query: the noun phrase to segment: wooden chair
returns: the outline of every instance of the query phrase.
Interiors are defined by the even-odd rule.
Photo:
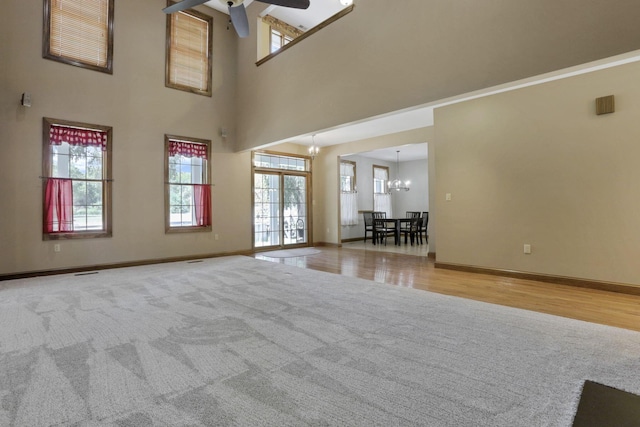
[[[419,217],[421,216],[421,212],[417,211],[406,211],[406,218],[410,219],[413,218]],[[404,229],[408,229],[410,224],[410,222],[402,222],[400,225],[401,229],[400,230],[401,234],[403,233]]]
[[[406,227],[400,230],[401,234],[404,234],[404,243],[407,244],[407,239],[409,236],[412,247],[415,241],[416,244],[421,244],[419,237],[422,222],[422,218],[419,216],[415,217],[412,217],[410,221]]]
[[[428,228],[429,212],[422,212],[421,224],[419,234],[420,242],[423,243],[423,239],[422,235],[424,234],[424,239],[428,245]]]
[[[373,212],[371,211],[365,211],[367,212],[363,212],[364,224],[365,226],[364,241],[366,244],[367,236],[367,232],[371,233],[371,236],[372,240],[375,238],[374,233],[374,223]]]
[[[389,227],[385,212],[373,212],[374,228],[374,238],[376,242],[381,243],[384,241],[386,247],[387,238],[389,234],[395,235],[395,227]]]

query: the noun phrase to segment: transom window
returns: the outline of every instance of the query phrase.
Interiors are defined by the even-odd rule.
[[[280,169],[284,170],[303,171],[310,171],[310,160],[307,158],[273,154],[259,153],[254,153],[254,166],[260,168]]]
[[[48,240],[63,238],[92,237],[111,237],[111,231],[111,127],[44,118],[45,135],[43,143],[43,177],[44,181],[43,202],[43,239]]]
[[[209,162],[211,141],[199,139],[165,135],[165,163],[166,195],[165,230],[169,232],[176,231],[211,231],[211,194]]]
[[[113,32],[114,0],[44,0],[43,57],[72,65],[91,69],[112,74],[113,67]]]
[[[167,14],[166,73],[166,87],[187,91],[201,95],[212,96],[211,70],[212,66],[212,31],[213,17],[191,10]]]

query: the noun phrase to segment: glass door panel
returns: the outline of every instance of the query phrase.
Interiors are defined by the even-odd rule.
[[[281,246],[282,223],[280,207],[281,205],[281,177],[279,173],[255,173],[254,178],[254,241],[255,247]]]
[[[296,245],[308,243],[308,229],[307,188],[307,180],[306,176],[284,174],[283,179],[284,181],[283,190],[284,236],[283,234],[284,245]]]

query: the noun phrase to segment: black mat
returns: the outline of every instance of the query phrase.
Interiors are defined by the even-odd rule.
[[[584,385],[577,411],[574,420],[573,427],[640,427],[640,396],[587,380]]]

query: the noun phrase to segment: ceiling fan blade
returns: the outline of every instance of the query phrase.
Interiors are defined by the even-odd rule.
[[[257,0],[263,3],[273,4],[274,5],[287,7],[301,9],[305,9],[309,8],[310,4],[310,0]]]
[[[229,6],[228,8],[230,17],[234,27],[239,37],[243,38],[249,36],[249,27],[248,20],[245,7],[241,4],[237,6]]]
[[[204,3],[209,0],[183,0],[179,2],[165,8],[163,10],[164,14],[169,14],[180,11],[185,10]]]

